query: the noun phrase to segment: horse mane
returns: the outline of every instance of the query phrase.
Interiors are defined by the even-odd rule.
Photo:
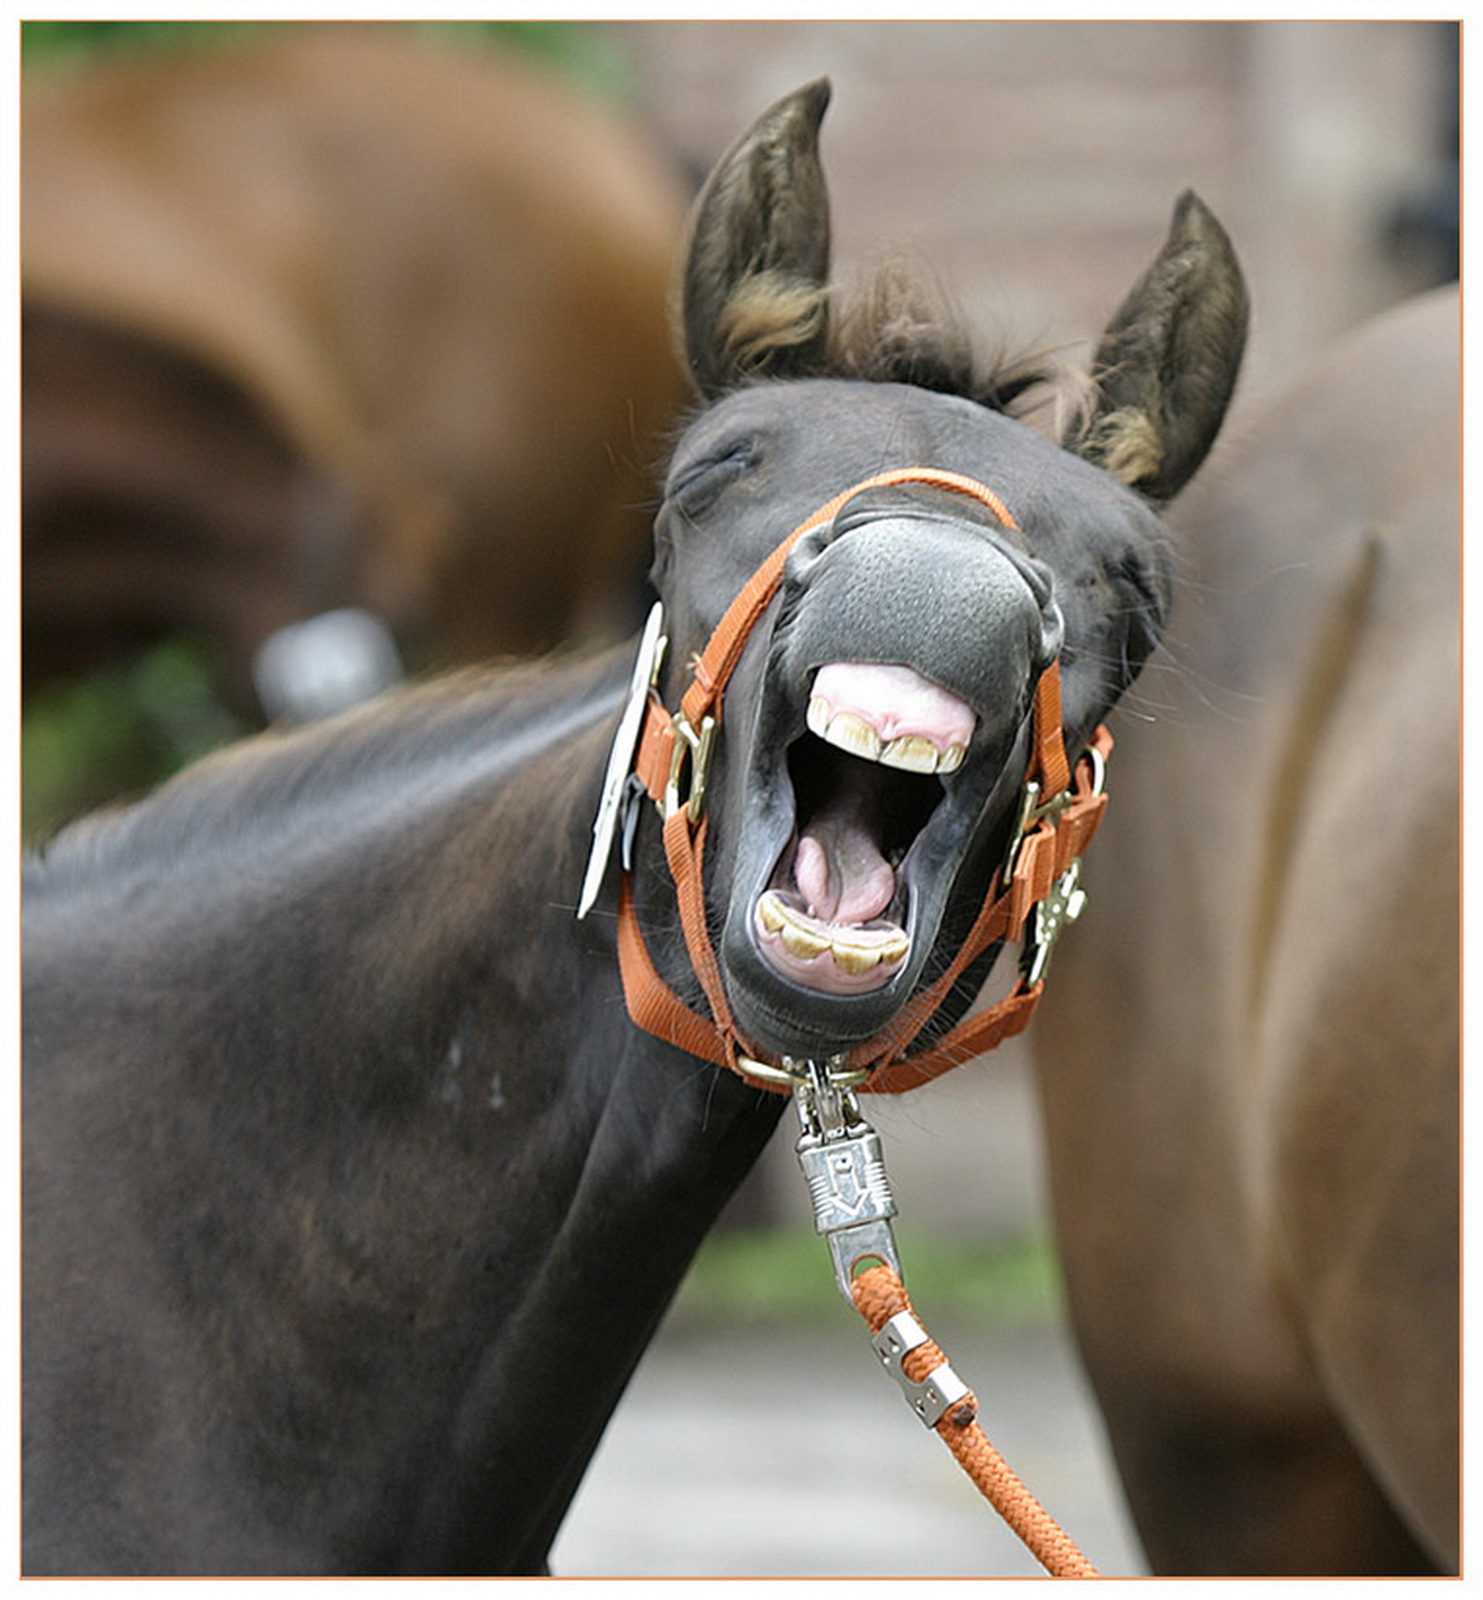
[[[457,669],[381,697],[328,722],[270,729],[208,755],[143,799],[103,808],[68,825],[25,857],[22,883],[28,892],[63,888],[100,874],[177,861],[189,853],[230,853],[243,843],[281,829],[297,810],[327,805],[344,809],[411,793],[426,795],[439,785],[463,785],[497,776],[523,741],[550,742],[609,715],[628,665],[624,649],[557,654],[531,662]]]

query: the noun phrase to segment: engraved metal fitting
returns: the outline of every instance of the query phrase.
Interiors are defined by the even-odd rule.
[[[852,1087],[839,1079],[852,1076],[843,1069],[843,1057],[836,1057],[829,1063],[808,1062],[793,1084],[802,1131],[795,1149],[812,1201],[816,1229],[828,1242],[839,1288],[847,1302],[853,1302],[850,1287],[856,1268],[865,1260],[879,1261],[900,1276],[900,1265],[889,1220],[898,1213],[887,1177],[880,1138],[862,1115]],[[785,1059],[785,1069],[796,1066]]]
[[[888,1320],[874,1337],[873,1346],[886,1369],[895,1378],[910,1406],[928,1428],[934,1427],[949,1410],[972,1393],[947,1363],[943,1363],[918,1383],[905,1373],[904,1359],[910,1352],[929,1341],[929,1336],[910,1311],[901,1311]]]

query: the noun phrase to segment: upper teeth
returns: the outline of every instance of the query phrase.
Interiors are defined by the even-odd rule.
[[[961,765],[965,755],[965,746],[955,743],[941,747],[924,735],[908,734],[887,741],[861,716],[849,711],[834,712],[829,701],[821,696],[814,696],[808,706],[807,723],[810,730],[825,741],[869,761],[922,774],[951,773]]]

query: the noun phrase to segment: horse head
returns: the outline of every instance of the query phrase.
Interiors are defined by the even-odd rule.
[[[675,707],[750,581],[775,560],[755,616],[730,642],[734,664],[707,731],[705,916],[736,1033],[754,1052],[815,1059],[870,1042],[951,962],[1012,842],[1035,735],[1037,685],[1058,663],[1066,750],[1078,752],[1159,640],[1169,600],[1171,558],[1158,510],[1192,475],[1214,439],[1233,388],[1245,335],[1246,299],[1240,271],[1223,229],[1193,193],[1179,201],[1168,240],[1101,338],[1094,397],[1057,445],[1008,414],[1030,376],[976,372],[968,337],[887,276],[866,308],[839,313],[829,285],[829,215],[817,139],[830,88],[823,79],[779,101],[723,156],[697,200],[680,298],[686,358],[704,403],[672,452],[656,527],[655,583],[665,605],[669,643],[654,699]],[[650,836],[635,896],[660,975],[691,1003],[705,1005],[684,953],[662,939],[675,907],[657,841]],[[988,961],[963,973],[934,1028],[967,1010]]]

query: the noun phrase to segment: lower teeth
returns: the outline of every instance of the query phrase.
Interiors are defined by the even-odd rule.
[[[803,925],[775,894],[769,893],[758,904],[758,920],[765,932],[778,935],[784,948],[794,959],[807,962],[828,952],[841,972],[854,976],[863,975],[881,964],[894,965],[904,959],[909,948],[909,938],[901,929],[884,930],[875,934],[826,931],[823,927]]]

